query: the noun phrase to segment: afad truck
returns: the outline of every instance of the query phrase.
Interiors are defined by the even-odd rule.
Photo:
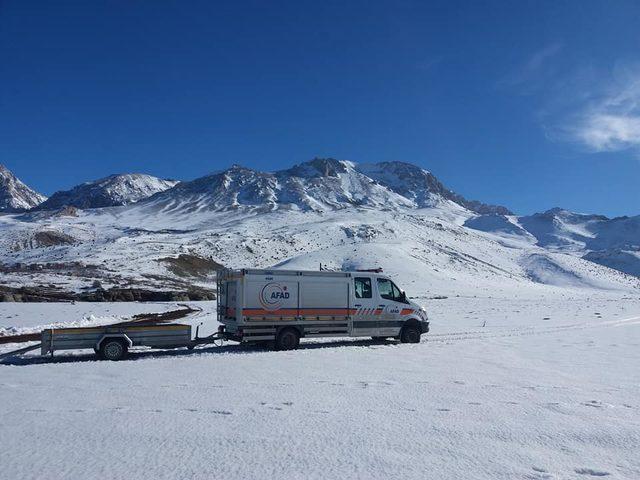
[[[420,306],[408,299],[405,293],[389,278],[378,271],[300,271],[243,269],[239,270],[224,270],[218,273],[218,319],[221,324],[220,332],[225,338],[241,342],[260,342],[271,343],[279,350],[297,349],[301,338],[322,337],[372,337],[376,339],[395,338],[404,343],[419,343],[421,335],[429,331],[429,323],[426,311]]]

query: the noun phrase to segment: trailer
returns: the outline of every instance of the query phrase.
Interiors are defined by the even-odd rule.
[[[203,337],[199,337],[199,325],[196,329],[194,338],[191,325],[172,322],[189,315],[202,312],[182,304],[182,309],[155,314],[147,314],[134,317],[130,320],[108,325],[85,327],[57,328],[46,329],[38,333],[0,337],[0,343],[11,343],[40,342],[8,352],[0,354],[0,360],[21,355],[39,348],[42,356],[51,355],[58,351],[92,349],[99,358],[109,360],[119,360],[125,358],[132,347],[148,347],[156,349],[188,348],[192,349],[199,345],[212,344],[219,344],[222,338],[219,332]]]
[[[407,295],[387,276],[380,270],[354,271],[350,272],[330,271],[266,270],[252,269],[232,270],[228,269],[218,272],[217,283],[218,321],[222,324],[221,333],[225,338],[244,343],[267,342],[279,350],[297,349],[301,338],[336,337],[371,337],[375,339],[395,338],[404,343],[418,343],[422,334],[429,332],[429,323],[427,313],[422,307],[408,299]]]
[[[126,357],[129,349],[135,346],[144,346],[154,348],[174,348],[186,346],[191,343],[191,326],[180,324],[169,324],[165,325],[145,325],[113,326],[86,328],[72,328],[50,329],[43,330],[41,334],[41,352],[43,356],[61,350],[93,349],[96,354],[101,358],[109,360],[119,360]]]

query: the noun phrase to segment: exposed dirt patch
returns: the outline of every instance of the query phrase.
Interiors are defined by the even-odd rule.
[[[64,233],[51,230],[41,231],[34,234],[33,240],[38,247],[44,247],[62,245],[69,245],[74,243],[74,238]]]
[[[216,296],[214,291],[193,287],[180,291],[160,291],[137,288],[113,288],[106,290],[98,288],[92,291],[77,293],[63,290],[42,285],[16,288],[0,285],[0,302],[67,302],[74,301],[97,302],[157,301],[197,301],[214,300]]]
[[[45,230],[37,232],[28,238],[17,242],[12,247],[13,252],[23,250],[49,247],[53,246],[70,245],[74,244],[76,240],[71,236],[62,232],[51,230]]]
[[[182,277],[205,277],[225,267],[211,259],[201,257],[196,255],[188,254],[182,254],[177,257],[168,257],[159,259],[159,261],[167,264],[167,269],[176,275]]]

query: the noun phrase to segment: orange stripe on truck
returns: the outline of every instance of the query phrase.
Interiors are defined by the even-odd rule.
[[[330,308],[303,308],[299,309],[295,308],[283,308],[276,310],[269,310],[254,308],[246,308],[242,310],[242,314],[246,316],[263,315],[265,316],[272,315],[276,316],[289,315],[348,315],[357,313],[355,309],[339,308],[332,309]]]
[[[276,310],[268,310],[257,308],[246,308],[242,310],[242,315],[247,316],[254,316],[258,315],[267,316],[298,316],[313,315],[317,316],[328,315],[382,315],[385,309],[379,308],[362,308],[358,309],[336,308],[283,308]],[[400,313],[402,315],[409,315],[415,311],[411,308],[403,308]]]

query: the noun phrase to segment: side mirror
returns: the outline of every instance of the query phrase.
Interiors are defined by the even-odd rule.
[[[406,292],[402,291],[400,296],[400,300],[401,302],[405,302],[406,304],[407,300]]]

